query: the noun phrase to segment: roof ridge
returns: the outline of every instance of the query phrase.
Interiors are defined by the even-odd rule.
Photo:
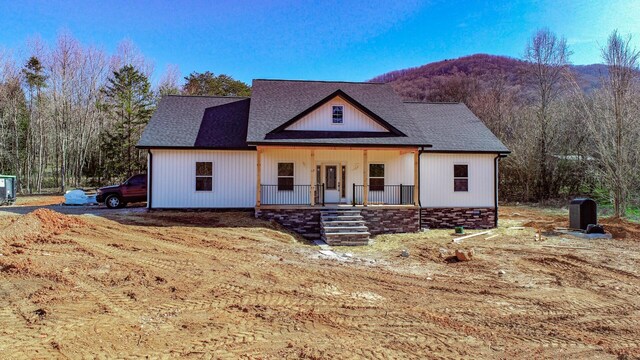
[[[297,82],[320,83],[337,83],[358,84],[362,84],[381,85],[385,85],[388,83],[380,82],[360,81],[356,81],[322,80],[313,80],[293,79],[271,79],[257,78],[252,81],[269,81],[292,82]]]
[[[249,99],[252,97],[248,96],[232,96],[212,95],[195,95],[175,94],[169,94],[161,96],[164,97],[186,97],[207,98],[232,98],[245,99]]]

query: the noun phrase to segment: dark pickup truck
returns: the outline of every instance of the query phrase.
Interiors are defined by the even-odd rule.
[[[104,202],[108,208],[120,208],[131,202],[142,202],[147,200],[147,174],[139,174],[131,177],[119,185],[115,185],[103,187],[97,190],[96,200],[100,203]]]

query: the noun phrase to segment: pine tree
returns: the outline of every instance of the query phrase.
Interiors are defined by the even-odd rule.
[[[145,167],[145,156],[141,150],[134,148],[144,127],[148,122],[153,110],[154,98],[148,78],[136,68],[130,65],[126,65],[117,71],[110,77],[104,90],[105,98],[104,106],[112,123],[109,131],[103,134],[102,139],[106,158],[104,171],[106,178],[125,178],[137,172],[143,171]]]
[[[42,183],[44,170],[45,135],[44,123],[40,117],[41,109],[41,97],[42,89],[47,87],[46,81],[47,77],[44,73],[44,68],[40,60],[36,56],[31,56],[22,70],[29,93],[29,107],[28,105],[29,119],[27,138],[26,157],[25,161],[26,177],[25,181],[28,189],[31,192],[33,165],[37,166],[35,170],[36,174],[35,185],[38,192],[42,190]]]
[[[185,78],[185,83],[183,86],[183,92],[188,95],[201,95],[224,96],[250,96],[251,92],[251,88],[246,83],[234,79],[230,76],[223,74],[217,76],[208,71],[204,73],[193,72]]]

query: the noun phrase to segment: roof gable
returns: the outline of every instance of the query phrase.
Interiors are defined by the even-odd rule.
[[[270,134],[286,130],[301,131],[333,131],[337,132],[344,131],[387,132],[400,136],[407,136],[400,131],[339,89],[334,92],[270,132]],[[332,105],[341,105],[345,108],[343,113],[344,119],[342,124],[332,124]]]
[[[251,144],[286,143],[296,142],[305,143],[348,143],[352,145],[362,144],[413,145],[423,144],[414,135],[421,133],[399,97],[388,84],[312,81],[266,80],[254,80],[252,86],[252,95],[247,140]],[[379,136],[380,131],[354,131],[350,138],[341,131],[333,130],[329,131],[323,130],[319,137],[314,137],[317,131],[297,130],[286,130],[289,126],[338,96],[347,101],[381,127],[391,136]]]

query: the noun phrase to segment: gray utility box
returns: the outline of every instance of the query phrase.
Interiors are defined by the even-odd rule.
[[[569,228],[574,229],[586,230],[589,224],[598,224],[597,213],[597,205],[594,200],[587,198],[577,198],[572,200],[569,207],[569,213],[570,221]]]
[[[9,204],[13,204],[16,199],[16,177],[9,175],[0,175],[0,205]]]

